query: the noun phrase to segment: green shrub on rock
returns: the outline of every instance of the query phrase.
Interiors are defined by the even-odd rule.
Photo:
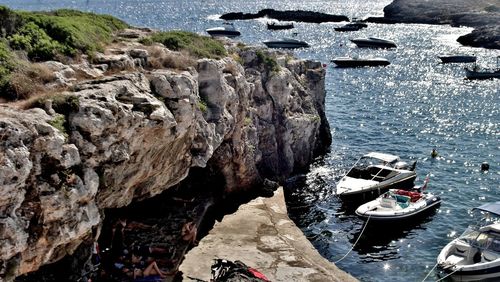
[[[26,51],[31,59],[42,60],[53,59],[55,55],[60,54],[73,56],[80,52],[90,54],[95,51],[99,51],[107,44],[111,43],[113,32],[129,27],[126,23],[118,19],[108,15],[97,15],[97,14],[65,9],[49,12],[37,12],[13,11],[0,5],[0,36],[8,38],[12,48]]]
[[[143,39],[143,42],[157,42],[161,43],[171,50],[178,51],[186,51],[191,55],[198,58],[213,58],[218,59],[227,55],[226,50],[221,42],[209,37],[199,35],[194,33],[182,31],[171,31],[167,32],[159,32],[154,34],[149,38]]]
[[[64,54],[66,48],[46,34],[44,30],[39,28],[35,23],[31,22],[25,25],[15,34],[8,38],[11,48],[18,50],[25,50],[27,53],[29,58],[37,61],[50,60],[58,53]]]

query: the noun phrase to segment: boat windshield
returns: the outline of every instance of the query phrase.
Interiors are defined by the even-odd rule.
[[[500,234],[495,232],[481,232],[474,228],[468,228],[460,237],[459,239],[465,242],[474,247],[479,248],[485,250],[489,250],[500,253]]]
[[[356,166],[359,167],[366,167],[364,168],[374,165],[382,165],[386,166],[393,167],[397,161],[397,160],[391,162],[385,161],[379,158],[364,156],[358,161]]]

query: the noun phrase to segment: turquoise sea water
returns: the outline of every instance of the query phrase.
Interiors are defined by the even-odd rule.
[[[500,80],[476,81],[464,80],[463,65],[440,65],[437,56],[444,53],[463,52],[476,54],[480,64],[493,67],[500,50],[460,47],[455,41],[458,36],[467,33],[471,29],[440,26],[398,24],[394,25],[370,24],[368,28],[352,33],[339,33],[332,30],[341,23],[315,24],[296,23],[296,30],[272,32],[265,29],[266,20],[236,21],[235,25],[243,34],[239,40],[251,44],[258,44],[262,41],[298,33],[297,37],[310,43],[312,48],[295,51],[296,56],[322,61],[327,66],[326,89],[326,108],[333,135],[332,151],[315,163],[300,185],[288,194],[290,215],[303,230],[322,255],[334,262],[349,251],[360,234],[363,223],[333,195],[336,183],[361,154],[371,151],[381,151],[399,155],[406,160],[418,160],[417,171],[421,182],[427,173],[431,174],[430,189],[442,197],[443,202],[436,213],[418,222],[411,222],[404,226],[388,226],[380,230],[367,229],[351,253],[336,265],[363,281],[421,281],[435,264],[438,253],[445,244],[460,234],[472,219],[468,212],[471,208],[487,202],[500,200],[499,180],[500,176],[500,111]],[[363,18],[367,16],[382,15],[382,8],[391,1],[332,1],[322,0],[304,1],[264,0],[256,1],[114,0],[0,0],[0,4],[17,9],[42,10],[69,8],[112,14],[136,26],[146,26],[164,30],[181,29],[202,33],[207,28],[219,25],[218,15],[232,11],[255,12],[263,8],[312,10]],[[386,57],[392,64],[384,68],[337,69],[329,62],[333,57],[346,55],[369,55]],[[372,36],[394,40],[399,46],[394,50],[360,50],[350,43],[348,38]],[[491,165],[487,174],[480,171],[480,164],[485,161]],[[441,158],[431,160],[430,153],[435,146]],[[427,281],[437,280],[437,276],[432,274]]]

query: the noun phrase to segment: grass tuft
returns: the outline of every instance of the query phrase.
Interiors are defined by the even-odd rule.
[[[264,64],[266,68],[272,72],[279,72],[280,68],[276,60],[272,57],[263,53],[262,51],[257,51],[256,54],[260,62]]]

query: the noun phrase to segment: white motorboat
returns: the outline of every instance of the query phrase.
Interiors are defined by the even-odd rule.
[[[399,157],[394,155],[376,152],[371,152],[361,157],[348,172],[338,183],[336,187],[336,194],[340,197],[346,199],[351,198],[351,199],[359,197],[366,198],[377,196],[385,192],[391,188],[400,188],[398,189],[412,188],[416,175],[415,169],[416,161],[410,167],[406,162],[400,161]]]
[[[368,38],[360,38],[350,39],[351,42],[355,43],[358,47],[363,48],[396,48],[396,46],[395,42],[388,40],[372,37]]]
[[[270,30],[281,30],[290,29],[294,28],[294,24],[292,23],[285,23],[281,24],[277,23],[267,23],[267,28]]]
[[[469,79],[483,79],[500,78],[500,69],[496,70],[486,70],[480,71],[478,70],[465,68],[466,74],[466,78]]]
[[[361,29],[367,27],[367,25],[366,23],[358,22],[352,22],[340,27],[335,27],[334,30],[337,31],[345,32],[346,31],[356,31]]]
[[[442,63],[472,63],[476,62],[477,58],[476,56],[470,55],[444,55],[439,57]]]
[[[224,22],[222,27],[217,27],[206,29],[206,32],[212,36],[217,37],[222,37],[220,36],[229,37],[236,37],[241,35],[241,33],[237,30],[235,28],[233,24],[228,22]]]
[[[396,189],[391,189],[374,200],[366,203],[358,207],[355,212],[359,217],[368,218],[372,221],[392,221],[406,219],[416,217],[439,206],[441,199],[440,197],[426,192],[419,192],[426,189],[428,178],[421,190],[417,188],[411,191]]]
[[[473,69],[465,68],[466,76],[467,79],[483,79],[500,78],[500,63],[499,65],[500,60],[500,56],[497,57],[496,69],[487,69],[479,70],[481,69],[475,63]]]
[[[468,227],[463,234],[446,245],[441,251],[437,259],[438,266],[454,280],[467,281],[476,281],[486,279],[492,279],[495,281],[500,281],[500,223],[487,220],[488,224],[480,224]],[[500,216],[500,202],[490,203],[486,204],[474,209],[496,216]]]
[[[270,40],[262,42],[268,47],[271,48],[279,48],[292,49],[296,48],[309,47],[310,45],[304,41],[302,41],[290,38],[284,38],[280,40]]]
[[[338,66],[336,67],[345,68],[361,67],[370,66],[386,66],[390,64],[390,63],[387,59],[383,58],[360,58],[342,57],[338,57],[333,59],[330,61],[334,63]]]

